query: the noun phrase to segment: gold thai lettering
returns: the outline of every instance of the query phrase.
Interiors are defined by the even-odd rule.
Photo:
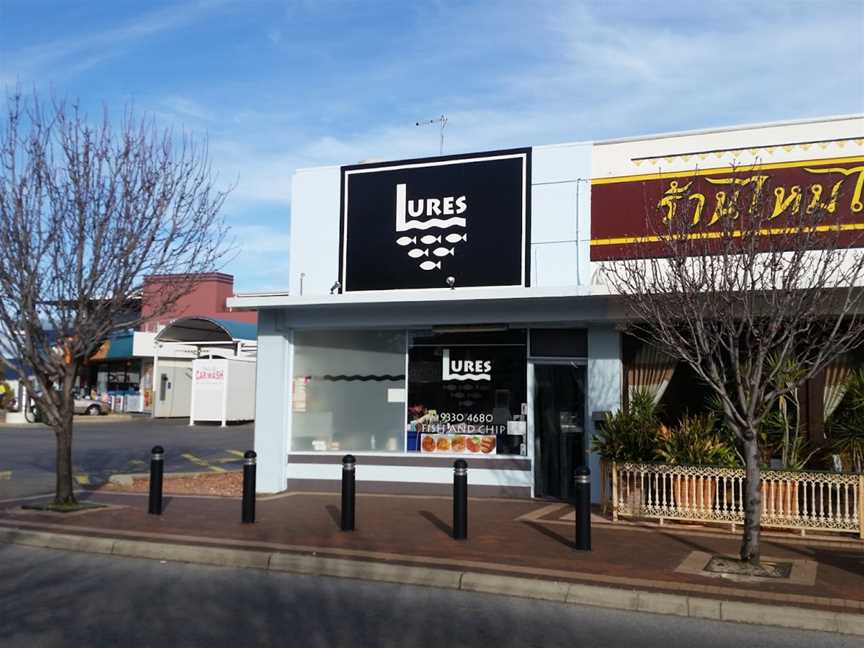
[[[790,188],[788,197],[784,187],[777,187],[774,189],[775,201],[771,216],[770,215],[769,220],[778,216],[790,208],[793,213],[799,210],[802,198],[801,186],[795,185]]]
[[[705,195],[698,193],[688,193],[692,184],[692,181],[681,187],[677,181],[671,181],[668,189],[658,203],[658,207],[666,209],[666,213],[663,218],[664,222],[669,222],[675,217],[677,209],[677,203],[686,196],[688,202],[694,202],[692,224],[697,225],[700,221],[702,212],[705,204]]]
[[[701,216],[705,203],[705,196],[699,193],[695,193],[688,196],[688,201],[695,201],[696,203],[693,214],[692,224],[696,225],[699,223]]]
[[[716,204],[709,225],[715,223],[722,217],[737,218],[739,214],[738,207],[739,198],[743,189],[752,186],[751,209],[756,207],[760,198],[765,182],[769,179],[767,175],[754,175],[746,178],[705,178],[709,183],[717,185],[728,185],[734,187],[729,204],[726,203],[727,191],[718,191],[715,196]]]
[[[678,201],[684,196],[691,185],[692,181],[680,188],[677,181],[671,181],[669,187],[660,200],[658,204],[658,208],[664,208],[667,210],[663,220],[667,222],[671,221],[675,215]]]
[[[850,204],[852,212],[858,213],[864,210],[864,202],[862,202],[862,193],[864,193],[864,166],[860,166],[847,169],[839,167],[834,167],[821,169],[811,168],[804,168],[808,173],[817,174],[838,173],[845,176],[857,175],[856,183],[851,198]],[[842,183],[842,179],[835,187]],[[834,195],[834,191],[832,191],[832,196]]]
[[[668,223],[677,217],[690,217],[692,211],[692,225],[712,226],[721,219],[736,219],[743,213],[763,209],[771,209],[768,221],[783,215],[795,214],[803,207],[807,214],[834,214],[843,210],[850,192],[844,188],[852,189],[849,204],[852,213],[864,212],[864,165],[853,167],[803,168],[808,174],[840,174],[841,178],[831,178],[834,183],[818,182],[773,186],[773,200],[763,201],[763,193],[773,176],[762,173],[754,173],[745,177],[705,177],[704,181],[719,188],[712,195],[695,191],[694,181],[671,180],[657,205],[663,213],[663,221]],[[710,210],[710,218],[703,219],[706,209]],[[854,178],[854,187],[849,187],[849,177]]]
[[[727,207],[726,202],[727,193],[724,191],[717,191],[715,195],[715,207],[708,225],[711,225],[719,221],[721,217],[735,218],[738,215],[733,205]]]
[[[843,184],[843,179],[834,185],[832,190],[830,200],[826,203],[821,200],[823,189],[822,184],[815,183],[808,188],[811,194],[811,198],[806,208],[806,213],[811,214],[818,209],[832,214],[836,211],[837,199],[841,185]]]

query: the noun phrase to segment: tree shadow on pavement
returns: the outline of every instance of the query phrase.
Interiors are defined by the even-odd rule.
[[[679,534],[660,531],[659,535],[665,538],[672,540],[692,549],[693,550],[705,552],[712,554],[724,553],[712,547],[689,539]],[[717,536],[722,540],[726,540],[727,538]],[[736,538],[732,537],[733,541]]]
[[[568,548],[572,549],[575,548],[575,542],[538,523],[530,521],[524,520],[521,522],[528,527],[544,535],[558,543],[563,545]]]
[[[341,514],[340,509],[336,506],[331,504],[324,507],[325,508],[337,528],[341,529]]]
[[[452,527],[442,520],[432,512],[424,510],[419,511],[419,515],[428,521],[443,533],[452,538],[453,532]]]

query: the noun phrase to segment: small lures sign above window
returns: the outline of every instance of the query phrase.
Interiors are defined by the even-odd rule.
[[[345,292],[383,290],[440,289],[476,287],[523,287],[529,285],[528,257],[530,208],[529,186],[531,149],[504,151],[342,167],[340,282]]]

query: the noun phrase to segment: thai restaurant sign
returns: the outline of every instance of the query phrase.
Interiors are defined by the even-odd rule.
[[[750,165],[599,178],[592,179],[591,236],[591,261],[606,261],[662,253],[665,248],[657,234],[666,230],[664,223],[685,213],[690,222],[693,237],[703,237],[721,228],[721,219],[737,215],[730,213],[730,203],[746,204],[748,197],[767,189],[767,220],[781,232],[788,231],[790,215],[802,208],[812,213],[831,214],[831,228],[839,225],[842,231],[861,233],[864,229],[864,156],[805,160]]]
[[[340,288],[346,292],[412,289],[446,289],[451,287],[521,287],[529,284],[528,239],[530,228],[530,148],[502,151],[342,167],[342,187],[340,241]]]

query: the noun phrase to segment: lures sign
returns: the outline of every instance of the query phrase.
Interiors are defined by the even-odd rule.
[[[447,289],[450,276],[454,287],[523,287],[529,285],[528,259],[530,206],[529,183],[531,153],[530,148],[505,151],[342,167],[342,185],[340,247],[340,283],[345,292],[410,289]]]

